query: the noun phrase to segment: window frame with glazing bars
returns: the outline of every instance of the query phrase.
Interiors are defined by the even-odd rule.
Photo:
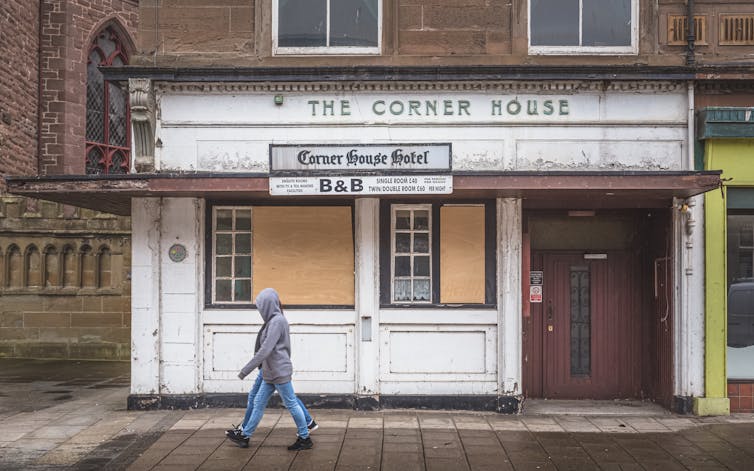
[[[380,308],[439,308],[488,309],[497,307],[497,277],[496,246],[497,240],[496,217],[496,205],[494,200],[455,200],[424,202],[385,199],[380,201],[379,231],[380,285]],[[484,303],[440,303],[441,274],[440,257],[442,240],[440,240],[440,211],[443,205],[460,205],[484,205],[485,265],[484,270],[485,284]],[[396,210],[405,209],[425,209],[429,209],[429,236],[431,292],[429,301],[394,301],[394,260],[395,256],[394,215]]]
[[[639,19],[639,0],[631,0],[630,13],[631,18],[630,33],[630,44],[626,45],[604,46],[583,46],[583,24],[584,8],[583,4],[584,0],[579,0],[579,45],[533,45],[532,40],[533,36],[532,31],[533,14],[532,13],[532,4],[534,0],[528,0],[527,4],[528,14],[528,53],[531,55],[634,55],[638,54],[638,43],[639,31],[638,27]]]
[[[285,0],[272,0],[272,55],[380,55],[382,48],[382,21],[383,17],[382,12],[383,0],[376,0],[377,4],[376,11],[377,16],[376,21],[376,46],[330,46],[331,40],[330,7],[333,0],[324,0],[326,10],[324,15],[326,24],[325,29],[325,45],[321,46],[280,46],[280,2]]]
[[[249,305],[253,303],[252,295],[253,277],[253,207],[249,205],[213,205],[210,212],[210,246],[211,262],[208,266],[210,283],[208,292],[212,305]],[[217,230],[217,215],[220,210],[231,210],[231,229]],[[217,283],[218,279],[230,281],[230,300],[217,300]],[[217,247],[218,234],[231,236],[231,244],[230,253],[218,254]],[[236,276],[236,259],[241,256],[249,258],[249,276]],[[237,300],[235,286],[237,281],[248,280],[248,287],[249,299]],[[218,257],[230,259],[229,275],[218,277],[217,272]],[[238,234],[248,234],[249,241],[247,253],[236,252],[237,238]],[[236,214],[241,211],[248,212],[249,220],[249,229],[237,229]]]
[[[118,87],[114,83],[102,79],[102,128],[102,143],[90,138],[89,133],[89,122],[86,127],[85,152],[85,170],[87,174],[94,174],[129,173],[131,157],[130,153],[131,139],[130,110],[128,93],[124,92],[124,101],[123,99],[125,125],[124,134],[125,141],[124,145],[111,144],[110,125],[110,114],[109,110],[111,102],[110,86]],[[87,55],[87,102],[86,106],[87,122],[90,109],[88,98],[91,84],[88,69],[92,64],[91,57],[94,52],[99,56],[100,62],[95,66],[111,66],[116,59],[120,59],[123,65],[127,65],[129,61],[128,54],[118,31],[112,26],[107,26],[94,36]],[[114,42],[114,50],[108,54],[98,45],[98,39],[103,35],[109,35],[108,39]],[[99,155],[96,172],[91,169],[89,159],[93,151]],[[113,164],[114,158],[119,153],[122,157],[123,161],[116,165]],[[117,168],[117,172],[112,170]]]

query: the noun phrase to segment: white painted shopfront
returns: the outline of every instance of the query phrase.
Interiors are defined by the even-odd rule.
[[[251,355],[261,320],[249,300],[267,285],[279,289],[291,327],[295,388],[298,393],[366,397],[397,396],[520,396],[522,392],[522,323],[525,195],[492,191],[457,193],[458,176],[491,175],[528,171],[534,174],[670,172],[689,170],[689,97],[685,82],[549,82],[354,83],[274,84],[156,82],[157,107],[155,169],[157,173],[270,176],[274,188],[274,150],[288,145],[294,152],[315,146],[306,156],[346,155],[385,154],[412,146],[447,146],[449,163],[430,170],[446,186],[434,192],[424,187],[403,193],[397,188],[375,191],[323,191],[317,180],[303,197],[286,189],[264,195],[212,194],[133,198],[132,396],[156,396],[244,393],[250,385],[235,376]],[[677,355],[674,394],[694,396],[704,393],[699,378],[703,359],[700,315],[703,303],[685,295],[701,287],[703,272],[696,266],[703,255],[702,243],[684,231],[682,216],[672,212],[677,251],[674,258],[676,330],[672,346]],[[294,175],[302,181],[322,176],[336,180],[364,173],[372,159],[350,166],[345,156],[339,166],[301,164]],[[410,272],[405,280],[398,280],[395,241],[405,215]],[[394,168],[389,175],[415,178],[413,167]],[[185,247],[185,258],[171,257],[174,246]],[[386,174],[378,166],[369,178]],[[416,252],[419,241],[430,241]]]

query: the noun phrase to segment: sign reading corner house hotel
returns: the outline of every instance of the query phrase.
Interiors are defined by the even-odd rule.
[[[270,194],[275,195],[321,195],[428,194],[444,194],[452,192],[451,159],[451,144],[364,144],[346,145],[270,145]]]

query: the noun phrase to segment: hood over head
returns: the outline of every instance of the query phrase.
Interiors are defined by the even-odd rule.
[[[265,288],[257,295],[255,302],[257,309],[260,313],[265,323],[267,323],[274,315],[282,315],[279,296],[275,289],[269,288]]]

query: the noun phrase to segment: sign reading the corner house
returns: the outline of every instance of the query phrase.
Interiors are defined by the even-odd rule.
[[[452,192],[451,160],[451,144],[416,144],[374,145],[361,144],[357,145],[270,145],[270,194],[275,195],[355,195],[394,194],[446,194]]]

